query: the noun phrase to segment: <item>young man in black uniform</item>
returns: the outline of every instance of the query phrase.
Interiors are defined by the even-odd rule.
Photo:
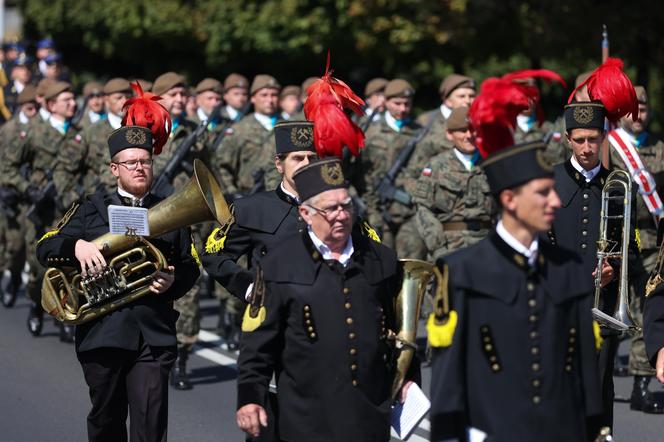
[[[150,240],[164,254],[169,266],[154,277],[150,287],[151,293],[112,312],[76,327],[76,349],[90,393],[92,409],[87,418],[89,441],[127,441],[126,422],[129,409],[131,441],[166,441],[168,412],[168,375],[176,357],[176,336],[175,325],[178,314],[173,308],[173,301],[186,293],[194,284],[199,274],[198,266],[191,254],[191,236],[188,228],[183,228]],[[151,207],[161,200],[149,193],[153,178],[152,169],[153,136],[149,129],[138,126],[125,126],[113,132],[108,139],[111,161],[110,168],[117,181],[117,191],[109,194],[99,192],[92,195],[79,206],[74,206],[60,223],[58,229],[45,236],[39,243],[37,251],[39,261],[45,266],[80,267],[82,275],[98,274],[108,263],[97,246],[89,241],[109,232],[107,209],[110,204]]]
[[[269,424],[265,408],[270,379],[275,371],[279,409],[277,428],[282,441],[388,441],[390,436],[391,387],[395,371],[392,346],[388,339],[388,331],[395,328],[394,300],[399,290],[399,269],[395,253],[361,233],[353,233],[353,207],[339,159],[327,158],[299,169],[294,178],[302,202],[298,211],[308,226],[305,230],[285,238],[261,260],[250,302],[242,324],[243,332],[239,362],[237,422],[241,429],[255,437]]]
[[[592,281],[584,276],[584,268],[578,255],[539,240],[537,236],[551,228],[560,200],[554,188],[553,169],[546,159],[544,142],[534,142],[508,147],[516,119],[498,136],[495,122],[487,123],[475,112],[479,109],[494,108],[491,94],[483,90],[470,112],[471,122],[481,136],[482,167],[486,173],[491,191],[501,206],[501,217],[494,231],[484,240],[438,261],[438,267],[449,279],[447,294],[454,310],[448,313],[439,308],[429,323],[429,341],[434,348],[431,393],[431,441],[461,440],[522,441],[581,441],[596,433],[588,418],[599,413],[601,409],[596,369],[592,315]],[[443,322],[447,314],[448,320],[446,329]]]

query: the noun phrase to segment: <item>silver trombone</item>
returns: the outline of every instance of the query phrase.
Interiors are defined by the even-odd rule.
[[[616,330],[631,333],[637,332],[640,328],[632,318],[629,306],[628,264],[628,254],[630,238],[631,218],[632,183],[630,175],[622,170],[617,170],[610,173],[601,194],[600,233],[597,245],[597,258],[598,264],[595,279],[595,290],[594,307],[592,311],[594,319],[602,326]],[[620,269],[618,293],[618,304],[612,317],[599,309],[601,289],[601,271],[604,261],[611,258],[620,260]],[[621,235],[620,240],[612,240],[608,238],[609,220],[615,220],[622,223]],[[622,214],[609,214],[609,206],[612,201],[616,204],[622,204]]]

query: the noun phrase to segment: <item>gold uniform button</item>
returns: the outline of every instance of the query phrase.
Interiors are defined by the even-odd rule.
[[[310,316],[310,312],[305,312],[304,317],[306,318],[310,318],[311,314]]]
[[[534,355],[538,355],[539,353],[539,347],[532,347],[531,350],[531,354]]]
[[[529,291],[533,291],[535,288],[535,284],[531,282],[528,282],[527,285],[527,290]]]
[[[496,363],[493,363],[491,367],[494,372],[495,372],[499,371],[500,367],[500,365]]]
[[[492,350],[493,348],[491,344],[486,344],[488,345],[484,345],[486,346],[484,347],[487,352],[493,351]]]
[[[310,306],[306,305],[304,307],[304,311],[307,312],[311,311],[310,310]]]
[[[491,341],[490,337],[486,336],[483,339],[484,342],[487,343],[491,342]]]
[[[581,246],[581,248],[585,250],[587,248],[587,244],[586,243],[582,243]]]
[[[572,366],[569,364],[568,363],[565,367],[565,369],[567,372],[571,372],[572,370]]]
[[[352,355],[356,355],[357,354],[357,350],[355,348],[351,348],[350,350],[350,354]]]
[[[315,339],[316,337],[316,333],[313,333],[313,332],[309,334],[310,338]]]
[[[533,363],[532,366],[532,371],[536,372],[540,370],[540,364],[538,363]]]
[[[588,206],[583,206],[582,209],[585,213],[586,212],[589,210]]]
[[[348,294],[350,291],[351,290],[347,287],[346,286],[343,290],[344,295],[345,294]]]
[[[346,309],[350,309],[351,307],[351,303],[347,302],[344,305]]]
[[[481,329],[482,332],[488,332],[488,326],[482,326]]]
[[[588,232],[586,230],[582,230],[582,236],[587,236]]]
[[[582,221],[583,224],[588,224],[589,221],[588,218],[583,218]]]
[[[576,334],[576,330],[573,326],[569,331],[570,335],[574,335]]]
[[[352,332],[348,334],[348,338],[352,340],[353,338],[354,340],[356,336],[355,333]]]
[[[352,364],[351,366],[351,370],[354,371],[356,371],[358,367],[356,364]]]
[[[531,331],[530,334],[530,338],[532,339],[536,339],[538,336],[538,332],[536,331]]]
[[[354,379],[352,382],[352,385],[356,387],[357,387],[359,383],[358,382],[358,381]]]
[[[530,315],[529,317],[529,321],[532,323],[537,322],[537,316],[535,315]]]
[[[497,362],[497,357],[493,355],[489,357],[490,362],[493,363]]]
[[[307,331],[311,333],[312,332],[314,331],[314,328],[310,326],[311,327],[308,327]]]
[[[574,344],[575,342],[575,337],[571,336],[570,335],[569,342],[570,344]]]
[[[538,395],[534,396],[533,396],[532,400],[533,404],[537,405],[540,404],[541,400],[540,396],[536,396]]]
[[[353,323],[353,319],[351,317],[347,317],[349,318],[346,318],[346,322],[348,325],[352,325]]]
[[[532,382],[533,387],[538,388],[541,384],[541,383],[539,379],[534,379]]]
[[[536,307],[537,303],[535,299],[530,299],[528,302],[529,307],[533,308]]]
[[[583,196],[584,199],[588,199],[589,197],[590,196],[586,193],[584,193]]]

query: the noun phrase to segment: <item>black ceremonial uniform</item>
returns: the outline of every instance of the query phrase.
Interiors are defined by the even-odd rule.
[[[191,247],[191,239],[188,228],[177,230],[150,241],[163,253],[168,263],[175,267],[174,283],[166,293],[152,296],[148,295],[111,313],[76,327],[76,351],[80,352],[105,347],[109,347],[136,350],[142,338],[150,346],[172,346],[176,345],[175,324],[178,314],[171,306],[171,302],[183,295],[191,288],[199,274],[198,267],[190,253]],[[76,241],[80,239],[91,241],[109,231],[107,209],[108,205],[122,205],[122,201],[117,193],[94,193],[76,211],[73,217],[59,230],[58,234],[45,239],[38,245],[37,252],[39,261],[46,267],[79,267],[74,251]],[[161,201],[156,197],[149,194],[144,202],[147,208]]]
[[[452,307],[458,313],[458,322],[451,347],[435,350],[431,391],[432,442],[456,437],[465,441],[464,431],[466,427],[474,427],[489,434],[489,441],[579,441],[587,439],[586,417],[600,413],[601,407],[597,377],[591,311],[591,286],[589,278],[584,278],[578,255],[540,241],[538,257],[533,269],[529,266],[526,257],[516,252],[495,231],[477,244],[448,256],[437,264],[442,269],[446,263],[449,270],[449,291]]]
[[[655,368],[659,350],[664,348],[664,284],[660,283],[655,290],[646,297],[644,309],[643,324],[644,337],[647,355],[651,365]]]
[[[238,381],[238,408],[251,403],[265,406],[270,378],[275,371],[278,390],[279,415],[277,428],[281,439],[290,442],[368,441],[389,441],[390,392],[394,371],[391,347],[386,338],[387,329],[394,327],[394,299],[398,292],[398,264],[393,251],[360,234],[352,234],[354,253],[345,267],[336,261],[324,261],[306,231],[287,237],[260,262],[265,288],[263,300],[266,313],[265,320],[253,331],[246,330],[242,337]]]
[[[234,203],[234,215],[235,221],[226,235],[223,246],[218,253],[207,253],[202,256],[202,261],[207,272],[211,276],[232,294],[244,301],[247,288],[254,280],[253,270],[249,270],[236,263],[242,255],[248,254],[252,257],[250,265],[254,264],[255,260],[266,253],[280,243],[284,236],[292,234],[301,229],[303,224],[299,216],[297,201],[283,191],[280,184],[275,190],[263,192],[237,199]]]

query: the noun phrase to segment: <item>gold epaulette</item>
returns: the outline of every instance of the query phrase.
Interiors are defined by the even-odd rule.
[[[265,321],[267,313],[266,307],[264,306],[265,296],[265,284],[262,269],[259,264],[256,273],[256,277],[250,298],[249,303],[246,308],[244,314],[241,327],[242,332],[252,332],[259,328],[261,324]]]
[[[596,352],[600,350],[603,343],[603,339],[601,336],[601,330],[598,322],[597,321],[593,321],[593,332],[595,340],[595,344]]]
[[[446,263],[441,272],[434,267],[436,271],[437,285],[434,301],[434,310],[430,315],[427,322],[427,328],[429,345],[434,348],[449,347],[452,343],[458,319],[457,311],[449,310],[449,289],[448,285],[449,277],[449,270]]]
[[[199,267],[203,264],[202,263],[198,254],[195,246],[192,240],[191,248],[190,252],[195,261]]]
[[[61,220],[58,223],[54,229],[47,232],[38,240],[38,244],[44,240],[50,237],[57,235],[60,231],[70,220],[75,213],[78,208],[80,204],[78,203],[74,203],[71,207],[65,214]]]

